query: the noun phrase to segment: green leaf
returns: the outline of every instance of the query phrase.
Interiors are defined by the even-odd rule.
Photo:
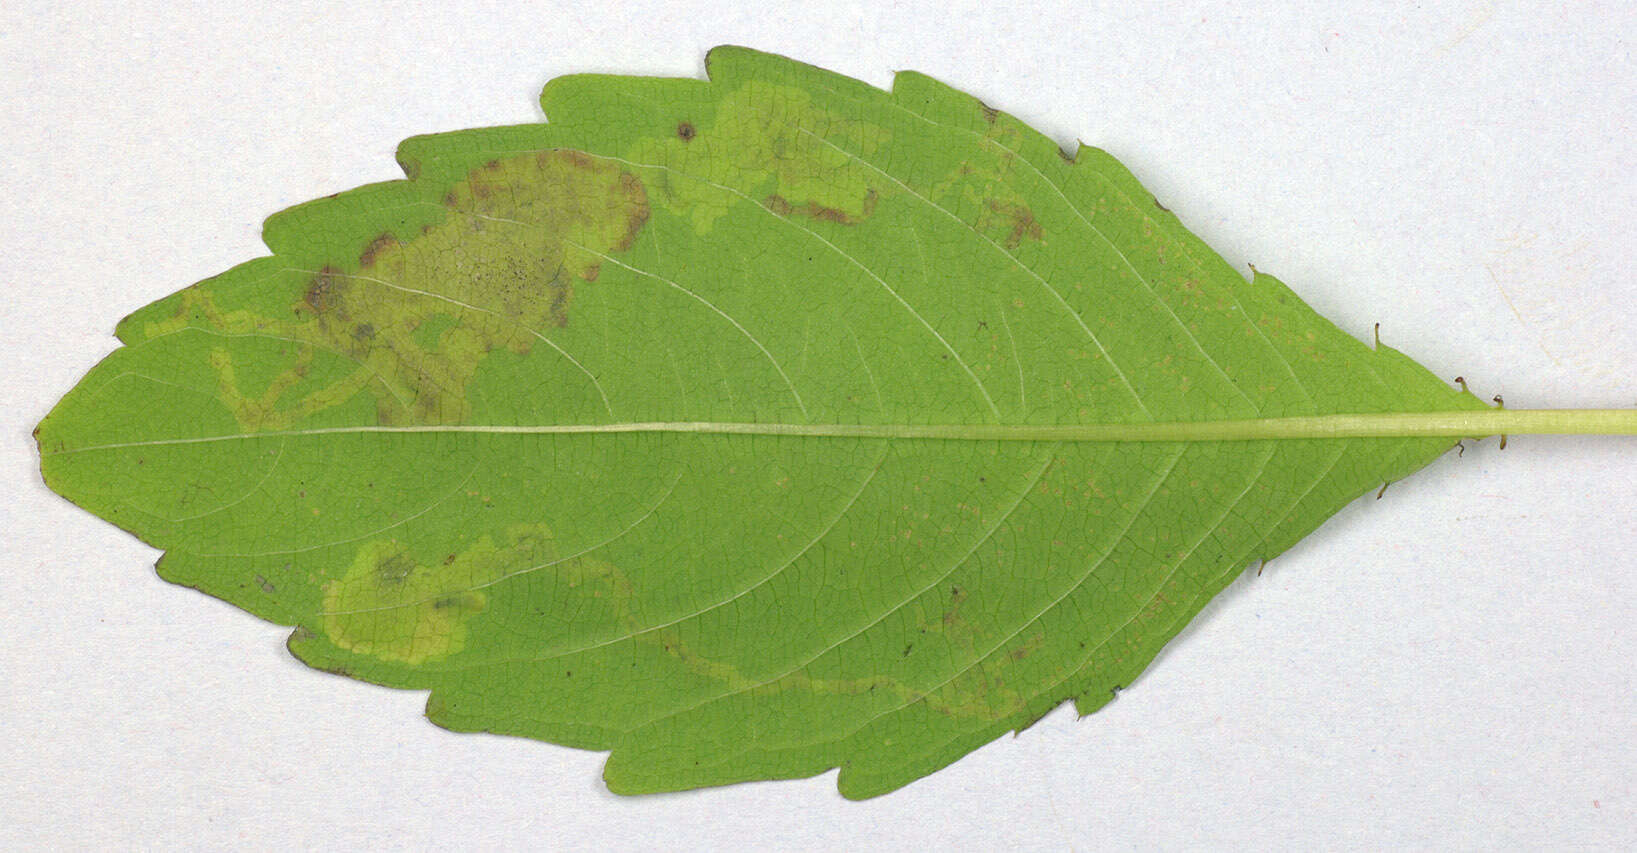
[[[38,427],[43,472],[52,489],[164,550],[160,574],[295,629],[289,647],[309,665],[376,683],[431,691],[427,715],[449,729],[505,732],[611,753],[604,777],[616,792],[656,791],[841,770],[838,786],[850,798],[890,792],[1072,698],[1082,713],[1097,710],[1246,565],[1279,554],[1352,499],[1420,468],[1466,434],[1637,430],[1630,412],[1504,412],[1452,388],[1395,350],[1363,344],[1324,321],[1272,276],[1240,277],[1103,152],[1084,146],[1070,156],[1020,122],[915,72],[898,74],[891,93],[769,54],[721,47],[709,54],[710,81],[584,75],[553,80],[541,99],[550,123],[411,138],[398,152],[409,180],[372,185],[280,212],[264,228],[273,252],[137,311],[118,327],[123,346],[90,373]]]

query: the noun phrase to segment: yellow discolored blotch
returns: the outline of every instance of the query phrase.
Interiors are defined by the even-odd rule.
[[[550,149],[492,160],[472,170],[442,196],[443,219],[409,234],[381,233],[360,244],[356,258],[336,257],[315,269],[285,268],[273,274],[290,279],[289,301],[277,306],[220,308],[215,292],[199,287],[182,292],[173,315],[143,324],[149,338],[199,326],[220,335],[287,341],[293,347],[279,375],[247,377],[222,343],[209,356],[217,380],[216,396],[247,431],[290,429],[317,413],[345,404],[361,392],[373,394],[378,424],[462,424],[472,414],[467,387],[485,356],[498,349],[525,355],[571,323],[574,288],[596,281],[604,257],[632,247],[650,215],[644,183],[617,163],[568,149]],[[317,355],[347,371],[309,372]]]
[[[419,560],[406,545],[396,540],[376,540],[363,545],[342,577],[324,584],[324,632],[333,644],[352,652],[413,665],[443,659],[465,648],[471,618],[484,611],[488,603],[487,589],[509,577],[528,573],[515,571],[519,564],[543,568],[557,565],[554,536],[544,523],[512,525],[496,540],[487,534],[476,539],[464,550],[427,561]],[[617,571],[608,566],[606,571],[618,575]]]
[[[603,255],[630,249],[648,218],[649,207],[642,181],[615,163],[568,149],[551,149],[491,161],[475,169],[443,197],[447,219],[408,238],[383,233],[363,249],[356,274],[329,267],[316,273],[294,308],[305,332],[365,365],[389,385],[404,387],[399,407],[383,399],[382,422],[456,423],[470,415],[465,388],[485,354],[498,349],[527,354],[555,329],[570,325],[574,288],[597,278]]]
[[[801,216],[843,224],[857,224],[873,214],[882,191],[882,174],[867,162],[891,139],[889,129],[815,104],[809,92],[756,79],[723,96],[709,125],[684,134],[644,140],[629,154],[632,160],[664,167],[649,178],[657,201],[676,214],[688,217],[700,234],[708,231],[717,219],[749,197],[780,216]]]
[[[439,565],[421,565],[395,540],[374,541],[363,546],[343,578],[325,584],[324,629],[333,644],[349,651],[413,665],[447,657],[465,647],[468,620],[486,607],[487,598],[479,587],[496,577],[498,563],[509,554],[484,537],[464,552]]]

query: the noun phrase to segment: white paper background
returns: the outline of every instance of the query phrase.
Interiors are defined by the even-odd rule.
[[[1490,441],[1351,507],[1268,569],[1234,584],[1108,709],[1078,723],[1068,707],[892,795],[857,805],[836,796],[832,776],[626,800],[605,792],[598,755],[525,740],[446,733],[420,718],[423,698],[307,670],[282,649],[285,631],[153,575],[155,552],[45,490],[29,432],[57,398],[114,345],[111,328],[128,311],[259,253],[259,220],[285,206],[362,183],[399,177],[390,154],[411,133],[538,120],[537,91],[550,76],[582,71],[699,76],[707,47],[736,42],[787,54],[886,86],[894,69],[917,68],[974,93],[1070,145],[1077,138],[1110,150],[1228,260],[1273,271],[1344,328],[1367,340],[1371,328],[1436,371],[1519,406],[1637,406],[1637,178],[1637,80],[1627,3],[1114,3],[884,2],[766,7],[748,3],[51,3],[28,0],[0,10],[0,339],[3,354],[0,615],[0,843],[9,846],[800,848],[1564,847],[1637,845],[1637,572],[1637,440],[1518,438],[1502,453]]]

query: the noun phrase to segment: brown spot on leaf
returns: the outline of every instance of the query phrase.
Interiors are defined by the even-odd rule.
[[[368,245],[360,255],[359,260],[360,267],[371,267],[378,253],[387,248],[397,244],[395,236],[388,232],[383,232]]]
[[[596,171],[598,165],[596,160],[586,153],[578,150],[570,149],[562,149],[555,151],[543,151],[538,156],[538,161],[541,166],[547,166],[554,152],[570,165],[577,169],[588,171]]]
[[[339,281],[339,271],[330,266],[326,266],[313,276],[304,293],[303,301],[315,313],[323,314],[335,306],[338,297]]]
[[[683,121],[678,124],[676,131],[678,138],[685,142],[691,141],[696,135],[696,131],[693,125],[687,121]]]
[[[835,222],[839,224],[851,224],[853,220],[843,212],[834,208],[822,206],[810,201],[806,208],[807,215],[820,220]]]
[[[567,311],[570,292],[570,287],[554,282],[549,286],[552,293],[549,316],[553,325],[560,328],[568,326],[568,315]]]
[[[1006,249],[1016,249],[1025,237],[1038,242],[1044,237],[1041,225],[1035,218],[1030,208],[1026,205],[990,200],[988,206],[990,210],[1009,220],[1011,227],[1004,241]]]
[[[610,248],[615,251],[621,251],[631,248],[650,214],[650,210],[645,191],[639,178],[628,172],[621,172],[619,176],[620,192],[628,202],[624,235]]]
[[[813,219],[847,225],[854,225],[873,214],[877,204],[878,194],[871,188],[866,191],[860,215],[854,216],[843,210],[810,201],[800,205],[794,205],[782,196],[777,194],[768,196],[764,201],[764,206],[776,214],[782,216],[794,214],[806,216]]]

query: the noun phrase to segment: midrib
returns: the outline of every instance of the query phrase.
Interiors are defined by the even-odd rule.
[[[542,425],[453,425],[333,427],[159,439],[42,450],[45,455],[136,447],[193,444],[261,438],[362,434],[422,434],[558,435],[655,433],[784,436],[789,437],[1004,441],[1192,442],[1361,437],[1430,437],[1475,438],[1496,435],[1551,434],[1637,435],[1637,409],[1496,409],[1471,411],[1339,414],[1276,418],[1154,423],[1053,425],[961,424],[803,424],[696,421]]]

